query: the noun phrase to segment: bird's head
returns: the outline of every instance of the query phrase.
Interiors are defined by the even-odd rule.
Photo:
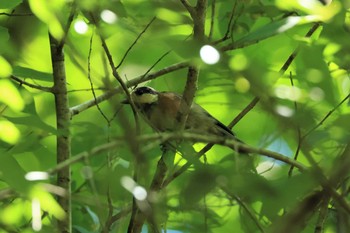
[[[138,105],[146,104],[150,104],[154,103],[158,101],[158,95],[159,93],[154,89],[150,87],[144,86],[143,87],[139,87],[134,90],[131,94],[131,97],[134,103]]]

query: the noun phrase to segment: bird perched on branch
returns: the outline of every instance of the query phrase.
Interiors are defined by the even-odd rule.
[[[174,131],[178,129],[179,122],[178,113],[182,99],[181,95],[171,92],[159,92],[150,87],[144,86],[135,89],[131,94],[131,98],[135,104],[135,105],[146,118],[150,125],[155,129],[161,131]],[[197,104],[193,103],[188,115],[185,125],[185,129],[195,133],[219,136],[226,136],[241,142],[239,139],[237,139],[232,131],[222,123],[215,118],[203,108]],[[128,101],[124,101],[123,103],[128,103]]]

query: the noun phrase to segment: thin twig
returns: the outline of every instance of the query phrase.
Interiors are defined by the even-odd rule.
[[[350,98],[350,92],[346,97],[337,104],[334,108],[329,111],[319,123],[312,128],[306,133],[303,135],[302,140],[303,140],[307,137],[314,131],[322,125],[334,112],[336,110],[346,101]]]
[[[208,39],[211,40],[213,35],[214,29],[215,18],[216,10],[216,0],[212,0],[211,7],[211,15],[210,28],[209,32]]]
[[[95,100],[96,106],[98,110],[103,117],[106,121],[109,127],[110,123],[110,122],[106,115],[103,112],[99,105],[96,101],[96,95],[93,83],[91,77],[91,57],[92,49],[93,37],[94,33],[92,33],[90,39],[89,44],[88,61],[88,74],[87,76],[90,83],[91,91]]]
[[[259,102],[260,98],[256,97],[239,113],[239,114],[232,120],[228,126],[230,128],[231,128],[237,124],[240,120],[254,108],[258,102]]]
[[[132,109],[136,127],[136,132],[139,132],[140,130],[139,125],[139,121],[138,116],[135,105],[132,100],[128,88],[125,83],[120,76],[116,68],[114,63],[113,58],[110,51],[104,38],[99,31],[98,25],[92,13],[90,13],[90,15],[97,29],[97,31],[99,34],[102,44],[102,46],[104,50],[111,68],[113,76],[117,80],[125,94],[129,102]],[[96,99],[95,97],[95,103],[96,101],[97,97]]]
[[[225,34],[222,38],[212,43],[214,44],[214,45],[222,42],[225,41],[230,38],[230,32],[231,32],[234,25],[233,24],[234,21],[233,21],[235,14],[237,6],[239,1],[235,1],[234,5],[233,6],[231,11],[229,20]]]
[[[86,157],[90,157],[90,158],[101,153],[121,145],[125,145],[125,140],[116,141],[118,140],[101,145],[97,146],[93,148],[89,151],[85,151],[73,156],[70,158],[66,160],[61,162],[54,167],[45,171],[49,174],[52,175],[63,169],[83,160]]]
[[[9,16],[9,17],[16,16],[22,17],[23,16],[34,16],[34,14],[32,13],[12,13],[0,12],[0,15]]]
[[[228,196],[237,201],[237,202],[242,209],[247,213],[250,218],[255,224],[259,230],[260,232],[264,233],[265,231],[263,227],[260,223],[256,216],[255,216],[253,212],[239,197],[231,192],[228,188],[223,185],[220,185],[220,187]]]
[[[137,37],[135,40],[127,50],[119,63],[115,68],[116,69],[118,69],[123,63],[129,53],[133,47],[134,47],[141,37],[147,30],[154,21],[155,21],[156,17],[153,17],[151,20],[142,31]]]
[[[293,159],[296,160],[298,159],[298,156],[301,148],[302,142],[301,130],[299,125],[297,122],[297,135],[298,143],[297,148],[295,152],[294,157]],[[294,167],[292,166],[291,166],[288,172],[288,176],[291,177],[293,172]],[[294,109],[297,114],[298,111],[298,106],[296,101],[294,101]],[[294,87],[294,83],[292,75],[292,73],[290,73],[290,78],[291,86]]]
[[[324,225],[327,217],[329,205],[330,198],[331,197],[327,196],[326,197],[322,199],[322,203],[321,204],[320,209],[317,220],[314,233],[320,233],[324,232]]]
[[[143,76],[144,77],[146,77],[153,68],[165,57],[172,51],[170,50],[166,52],[148,69]],[[142,77],[141,80],[142,82]]]
[[[24,85],[30,87],[34,89],[36,89],[46,92],[52,92],[52,88],[50,87],[48,87],[37,85],[30,83],[27,82],[13,75],[11,75],[10,78],[14,81],[15,81],[21,85]]]
[[[68,16],[67,22],[65,26],[63,38],[62,38],[58,47],[59,49],[63,48],[64,44],[65,44],[68,33],[69,30],[73,21],[76,11],[76,5],[74,1],[71,8],[71,11],[69,17]]]

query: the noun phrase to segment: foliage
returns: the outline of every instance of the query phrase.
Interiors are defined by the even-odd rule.
[[[216,0],[178,1],[114,0],[68,1],[23,0],[9,1],[1,0],[0,6],[0,125],[0,232],[54,232],[61,222],[69,223],[68,215],[72,216],[72,232],[136,232],[142,228],[142,232],[228,232],[344,232],[350,228],[350,215],[348,169],[350,165],[349,102],[349,0],[336,0],[324,6],[318,1],[294,1],[250,0],[242,1]],[[127,98],[126,89],[138,84],[151,86],[158,90],[174,91],[190,96],[196,88],[195,101],[224,123],[233,121],[235,135],[246,143],[252,156],[238,155],[223,142],[209,135],[198,135],[203,143],[189,144],[192,134],[154,133],[143,120],[136,121],[132,109],[120,102]],[[207,64],[199,57],[202,45],[210,45],[220,53],[219,63]],[[56,52],[63,46],[65,67],[52,70],[53,50],[49,43],[57,45]],[[57,105],[59,95],[68,96],[70,119],[62,122]],[[70,181],[62,180],[72,188],[68,195],[56,182],[57,172],[71,168]],[[57,138],[67,138],[71,158],[61,160],[57,149],[61,146]],[[180,137],[184,140],[175,153],[170,145],[159,145]],[[58,74],[66,76],[67,93],[54,81]],[[200,159],[197,153],[204,147],[204,143],[224,144],[210,147]],[[62,200],[72,203],[68,211],[61,204]],[[251,169],[253,156],[256,172]],[[197,71],[193,75],[188,69]]]

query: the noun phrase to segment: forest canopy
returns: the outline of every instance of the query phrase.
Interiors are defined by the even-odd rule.
[[[346,232],[350,227],[349,179],[350,153],[349,65],[350,61],[350,0],[309,1],[255,0],[69,0],[0,0],[0,232],[236,232]],[[160,92],[174,92],[183,97],[175,119],[179,121],[177,130],[165,131],[155,130],[132,101],[133,90],[141,86],[149,86]],[[236,138],[188,130],[185,126],[191,109],[196,103],[234,132]]]

